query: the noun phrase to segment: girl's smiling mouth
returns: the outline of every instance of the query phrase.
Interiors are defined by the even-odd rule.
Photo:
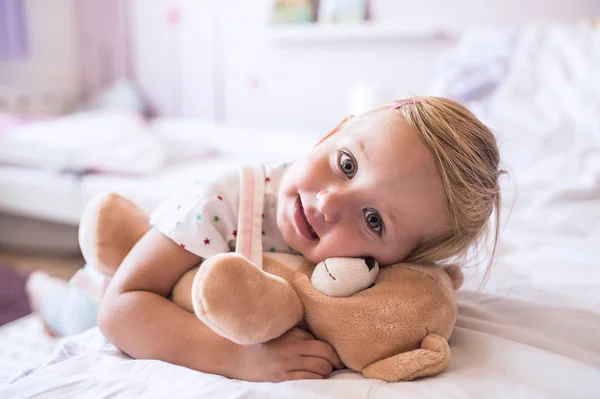
[[[310,223],[306,215],[301,199],[299,194],[295,203],[293,217],[296,227],[300,234],[305,238],[310,241],[318,241],[319,237]]]

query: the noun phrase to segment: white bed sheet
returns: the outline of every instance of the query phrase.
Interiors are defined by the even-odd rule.
[[[96,397],[133,397],[162,398],[166,397],[189,398],[209,397],[230,398],[437,398],[441,397],[532,398],[597,398],[600,393],[600,352],[598,344],[599,315],[589,312],[545,307],[526,302],[464,292],[459,296],[460,312],[456,330],[451,340],[452,360],[447,370],[439,376],[407,383],[388,383],[364,378],[358,374],[346,371],[338,371],[326,381],[299,381],[276,384],[243,382],[198,372],[159,361],[130,359],[104,340],[96,328],[80,336],[62,341],[50,365],[29,374],[31,370],[7,376],[5,382],[14,381],[0,391],[2,397],[30,398],[40,396],[62,398],[92,395]]]
[[[59,340],[59,339],[49,337],[43,330],[43,324],[37,314],[31,314],[22,318],[0,327],[0,375],[7,375],[11,373],[11,370],[18,370],[26,367],[28,363],[51,356]]]

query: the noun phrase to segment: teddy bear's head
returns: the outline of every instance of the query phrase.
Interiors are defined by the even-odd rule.
[[[451,267],[446,270],[438,267],[407,264],[398,264],[381,268],[373,285],[349,297],[332,297],[319,292],[305,275],[298,275],[293,284],[304,306],[306,324],[315,337],[331,344],[348,367],[368,375],[369,370],[378,369],[372,376],[389,380],[410,379],[439,372],[445,367],[449,358],[448,340],[454,328],[457,310],[454,290],[462,285],[462,274],[459,268]],[[393,370],[401,370],[401,376],[394,374]]]

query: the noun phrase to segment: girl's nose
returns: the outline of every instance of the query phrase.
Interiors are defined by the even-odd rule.
[[[333,189],[326,189],[318,192],[316,196],[317,200],[317,208],[324,216],[326,222],[330,223],[334,223],[339,220],[344,211],[347,206],[347,201],[344,201],[344,196],[341,191]]]

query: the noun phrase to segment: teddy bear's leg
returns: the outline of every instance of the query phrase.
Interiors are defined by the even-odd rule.
[[[192,289],[192,301],[196,315],[215,332],[232,341],[241,344],[252,344],[266,342],[278,337],[299,323],[303,316],[303,307],[294,289],[283,279],[260,270],[255,265],[239,254],[229,253],[212,256],[203,263],[195,277]]]
[[[121,195],[110,192],[97,194],[86,206],[80,222],[79,233],[80,248],[87,263],[92,265],[103,274],[110,277],[114,274],[125,257],[136,243],[151,227],[146,213],[134,203]]]
[[[446,340],[442,337],[438,335],[429,333],[423,340],[420,348],[415,350],[398,354],[381,360],[369,365],[362,370],[362,374],[366,377],[380,379],[390,382],[399,381],[406,381],[437,374],[443,371],[446,367],[450,358],[450,349]]]

